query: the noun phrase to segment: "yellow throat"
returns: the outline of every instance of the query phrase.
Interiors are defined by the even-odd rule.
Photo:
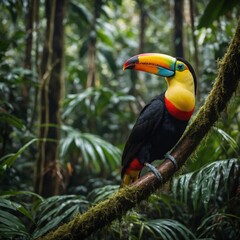
[[[173,77],[167,78],[166,79],[168,86],[168,88],[165,94],[166,99],[169,101],[179,110],[184,112],[188,112],[193,111],[193,110],[195,106],[195,98],[194,81],[192,76],[190,72],[188,71],[185,71],[181,72],[177,72]]]

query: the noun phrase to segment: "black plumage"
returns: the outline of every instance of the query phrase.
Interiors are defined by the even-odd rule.
[[[122,177],[131,162],[134,158],[138,158],[143,165],[146,162],[150,163],[155,160],[159,160],[163,158],[166,153],[171,150],[178,141],[182,135],[188,123],[188,121],[179,120],[171,116],[168,112],[165,105],[164,99],[165,93],[162,93],[161,95],[155,98],[148,104],[144,107],[139,116],[130,134],[125,146],[122,157]]]

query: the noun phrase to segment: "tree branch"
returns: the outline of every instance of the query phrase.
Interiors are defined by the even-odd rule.
[[[236,31],[236,32],[224,57],[219,63],[218,75],[211,91],[204,104],[200,109],[184,135],[172,152],[172,154],[176,159],[180,168],[183,165],[189,157],[196,149],[199,144],[209,131],[220,115],[222,111],[226,108],[227,104],[236,90],[240,79],[240,19]],[[109,224],[114,220],[119,218],[143,199],[147,199],[152,193],[158,189],[161,185],[153,174],[149,173],[141,178],[130,187],[124,188],[106,200],[89,209],[85,214],[75,216],[73,220],[61,226],[56,230],[51,232],[41,239],[82,239],[101,228]],[[157,168],[163,177],[163,184],[171,178],[175,171],[173,164],[168,160],[166,160]]]

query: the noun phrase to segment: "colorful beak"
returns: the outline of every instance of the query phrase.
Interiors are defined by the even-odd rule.
[[[164,77],[170,77],[174,75],[175,74],[175,70],[176,58],[164,54],[152,53],[144,53],[146,54],[141,54],[134,56],[129,59],[124,63],[123,70],[128,69],[132,69],[146,72],[158,75]]]

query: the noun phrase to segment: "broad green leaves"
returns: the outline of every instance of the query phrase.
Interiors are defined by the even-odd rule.
[[[238,5],[239,7],[239,0],[233,0],[229,1],[223,0],[210,0],[203,14],[200,19],[199,23],[198,28],[206,27],[210,27],[213,21],[218,19],[221,16],[232,10],[232,9]]]
[[[119,103],[130,102],[135,100],[134,96],[124,94],[124,93],[119,92],[115,92],[110,89],[106,87],[100,87],[98,88],[88,88],[84,91],[76,94],[69,94],[66,100],[65,101],[65,110],[63,114],[64,118],[69,115],[72,111],[76,111],[77,109],[75,108],[79,108],[84,109],[85,113],[86,113],[90,115],[94,114],[96,117],[100,115],[104,112],[109,108],[113,108],[119,104]]]
[[[9,238],[19,236],[28,237],[29,235],[28,230],[26,226],[23,221],[23,216],[27,217],[31,222],[33,221],[32,217],[29,211],[22,205],[13,201],[8,200],[3,198],[0,198],[0,236],[5,238]]]
[[[147,231],[151,233],[153,237],[158,238],[165,240],[170,240],[168,239],[175,240],[181,239],[188,240],[192,240],[196,239],[193,233],[181,223],[175,220],[169,219],[154,219],[152,220],[147,220],[143,222],[144,226],[144,230]]]
[[[4,237],[4,239],[16,239],[19,237],[24,237],[24,239],[32,239],[30,231],[30,227],[35,225],[35,220],[33,215],[35,204],[29,204],[26,200],[30,197],[35,197],[37,204],[43,201],[42,197],[34,193],[26,191],[10,191],[1,194],[0,199],[0,237]],[[25,201],[19,201],[22,196]],[[12,200],[12,198],[16,198],[16,201]]]
[[[217,204],[218,199],[221,198],[223,202],[228,201],[231,195],[232,189],[235,184],[239,181],[238,177],[240,172],[240,164],[238,159],[230,159],[228,160],[220,160],[209,164],[201,169],[194,172],[189,173],[182,175],[174,180],[173,185],[173,193],[175,198],[185,203],[189,207],[191,207],[195,212],[204,207],[206,211],[210,204]]]
[[[95,204],[104,200],[108,197],[113,194],[119,190],[119,185],[108,185],[103,187],[97,188],[96,188],[89,193],[88,195],[88,199],[89,199]]]
[[[57,227],[58,225],[70,220],[75,214],[85,212],[88,206],[89,206],[89,202],[83,197],[72,195],[60,196],[56,196],[45,199],[42,198],[36,194],[32,194],[31,192],[12,192],[5,195],[0,196],[0,237],[5,237],[3,238],[10,239],[20,237],[24,237],[24,239],[34,239],[39,237],[45,234],[49,231]],[[26,203],[18,203],[8,198],[11,196],[19,197],[20,194],[28,197],[32,195],[38,199],[35,205],[31,205]]]
[[[153,239],[174,240],[178,240],[182,239],[186,240],[190,240],[196,239],[193,233],[182,224],[179,222],[175,220],[171,219],[149,219],[135,212],[132,212],[123,219],[128,222],[127,223],[126,225],[122,225],[123,228],[126,228],[125,231],[129,231],[130,234],[132,239]]]
[[[68,127],[62,127],[66,133],[66,137],[62,139],[61,144],[61,152],[60,154],[62,158],[66,160],[67,153],[74,152],[78,155],[77,159],[81,159],[81,161],[82,167],[90,166],[93,172],[97,172],[99,173],[103,171],[103,170],[108,171],[112,171],[116,169],[120,165],[120,161],[121,153],[119,149],[108,142],[95,135],[87,133],[83,133],[75,129]]]
[[[24,145],[15,153],[8,154],[4,156],[1,158],[0,159],[0,173],[7,167],[11,167],[20,155],[32,144],[38,140],[38,139],[34,138],[36,139],[33,139],[28,142]]]
[[[58,225],[70,220],[75,214],[79,213],[83,213],[87,209],[89,202],[87,201],[83,198],[79,196],[71,195],[68,195],[64,196],[55,196],[45,199],[37,208],[35,214],[35,221],[36,227],[34,232],[33,233],[33,237],[36,238],[41,236],[45,234],[49,231],[57,227]]]
[[[19,129],[23,129],[24,127],[24,125],[21,119],[18,118],[13,115],[6,112],[1,112],[0,110],[0,123],[2,124],[6,123],[15,127]]]

